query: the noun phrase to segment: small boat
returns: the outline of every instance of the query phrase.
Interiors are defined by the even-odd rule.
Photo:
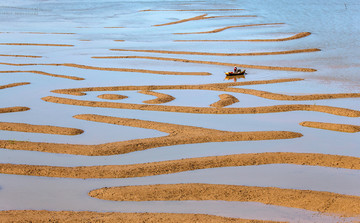
[[[232,76],[241,75],[245,75],[246,74],[246,70],[243,70],[243,71],[240,69],[235,72],[225,72],[226,76]]]

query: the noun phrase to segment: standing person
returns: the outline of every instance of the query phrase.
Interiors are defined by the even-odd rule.
[[[234,69],[234,73],[238,72],[237,71],[237,67],[235,65]]]

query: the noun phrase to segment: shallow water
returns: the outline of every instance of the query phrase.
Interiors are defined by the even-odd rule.
[[[237,81],[267,80],[285,78],[304,78],[304,81],[240,87],[290,95],[329,93],[360,93],[359,63],[360,59],[358,39],[360,28],[356,25],[360,18],[360,4],[355,0],[340,1],[278,0],[267,3],[258,0],[212,1],[120,1],[90,1],[86,0],[70,1],[23,1],[18,0],[0,2],[0,43],[23,43],[72,44],[74,47],[1,45],[0,54],[42,56],[42,58],[31,58],[0,56],[0,63],[29,64],[39,64],[43,65],[16,66],[0,64],[0,71],[41,71],[56,74],[82,77],[86,80],[78,81],[29,73],[0,73],[0,85],[21,82],[32,82],[28,85],[0,90],[0,107],[27,106],[31,111],[0,114],[0,121],[79,128],[85,130],[83,134],[75,136],[67,136],[5,131],[0,131],[0,140],[6,140],[82,144],[89,145],[167,135],[159,131],[92,122],[71,118],[78,114],[94,114],[154,121],[231,131],[292,131],[302,133],[303,137],[294,139],[193,144],[157,148],[121,155],[93,157],[0,149],[0,163],[66,166],[114,165],[151,162],[197,157],[245,153],[278,152],[320,153],[360,157],[360,133],[346,133],[302,127],[298,124],[303,121],[314,121],[360,125],[360,117],[345,117],[316,112],[303,111],[263,114],[227,115],[208,115],[87,107],[57,104],[45,102],[40,98],[47,96],[56,96],[82,100],[107,101],[96,97],[104,93],[113,93],[130,96],[117,102],[140,104],[155,97],[131,91],[107,92],[90,92],[85,96],[60,95],[50,91],[57,89],[105,86],[166,85],[225,83],[223,72],[233,68],[226,66],[141,59],[94,59],[93,56],[149,56],[243,64],[314,68],[317,72],[301,72],[249,69],[246,78]],[[354,170],[286,165],[268,165],[256,167],[223,168],[136,179],[80,180],[18,176],[0,174],[0,209],[32,209],[154,212],[209,213],[223,216],[308,222],[326,222],[339,220],[302,210],[251,203],[213,201],[201,202],[113,202],[96,200],[86,196],[87,192],[97,187],[131,184],[144,184],[180,182],[202,182],[305,189],[328,191],[359,196],[359,172]],[[249,107],[292,104],[325,105],[360,110],[360,98],[307,101],[277,101],[244,94],[228,93],[238,98],[239,102],[228,107]],[[114,51],[108,49],[133,49],[238,53],[279,51],[319,47],[320,52],[264,56],[221,56],[185,55]],[[218,95],[226,92],[195,90],[158,90],[177,99],[164,105],[207,107],[218,100]],[[93,66],[156,70],[160,71],[211,72],[212,76],[164,75],[135,72],[102,71],[62,66],[50,66],[51,63],[72,63]],[[176,42],[173,40],[236,39],[262,39],[285,38],[301,32],[311,32],[310,37],[282,42]],[[254,15],[258,17],[229,17],[191,21],[174,25],[154,27],[154,25],[202,15],[206,13],[211,16]],[[228,26],[264,23],[286,23],[280,25],[232,28],[217,33],[177,35],[172,33],[208,31]],[[239,11],[139,11],[149,9],[169,10],[186,9],[215,9],[219,8],[246,9]],[[247,180],[234,179],[235,174]],[[221,180],[212,181],[214,174]]]

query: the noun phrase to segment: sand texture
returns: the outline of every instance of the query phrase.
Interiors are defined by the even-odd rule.
[[[239,186],[231,185],[203,184],[171,184],[167,185],[158,185],[130,186],[106,188],[98,189],[90,192],[89,195],[100,199],[119,201],[139,201],[162,200],[218,200],[233,201],[258,202],[267,204],[298,208],[325,213],[333,213],[351,217],[360,215],[360,197],[338,194],[327,192],[322,192],[305,190],[285,189],[270,187]]]
[[[233,132],[189,126],[172,124],[133,119],[121,118],[88,114],[74,116],[74,118],[90,121],[92,121],[127,126],[150,129],[161,131],[170,134],[162,137],[147,138],[96,145],[85,145],[65,144],[47,143],[25,142],[10,142],[6,140],[0,140],[0,147],[10,149],[48,152],[55,153],[63,153],[81,155],[95,156],[121,154],[153,148],[175,145],[214,142],[237,141],[287,139],[300,137],[303,135],[295,132],[283,131],[268,131],[246,132]]]
[[[220,95],[219,96],[220,100],[210,105],[210,106],[220,108],[231,105],[240,101],[235,97],[231,95],[227,94],[222,94]]]
[[[15,71],[0,71],[0,73],[32,73],[48,76],[60,78],[63,78],[75,80],[84,80],[84,78],[82,78],[74,76],[62,75],[54,74],[46,72],[33,70],[21,71],[23,70],[19,70]]]
[[[20,86],[27,85],[31,83],[29,82],[18,82],[20,83],[15,83],[4,85],[0,85],[0,90],[3,89],[15,87]]]
[[[128,98],[127,96],[116,94],[101,94],[103,95],[98,95],[98,98],[109,100],[119,100]]]
[[[0,221],[6,223],[10,222],[15,223],[23,223],[25,218],[27,222],[93,222],[116,223],[125,223],[129,222],[138,223],[173,223],[180,222],[191,223],[195,222],[212,223],[218,222],[223,223],[233,222],[240,223],[277,223],[277,221],[252,220],[235,218],[229,218],[212,215],[198,214],[153,213],[129,213],[107,212],[89,212],[81,211],[83,212],[61,211],[27,211],[20,210],[16,211],[0,211]]]
[[[270,39],[257,39],[237,40],[212,40],[208,39],[200,40],[175,40],[173,41],[180,42],[277,42],[293,40],[303,38],[308,36],[312,34],[309,32],[302,32],[292,36],[284,38]]]
[[[352,133],[360,132],[360,126],[344,124],[326,123],[322,122],[318,122],[304,121],[306,122],[302,122],[299,124],[305,127],[317,128],[327,130],[343,132]]]
[[[7,113],[16,112],[27,111],[31,109],[27,107],[16,106],[18,107],[12,107],[0,108],[0,113]]]
[[[48,134],[69,135],[78,135],[83,133],[83,130],[72,128],[61,127],[44,125],[35,125],[23,123],[18,123],[0,122],[0,130],[11,131],[25,132],[40,133]]]
[[[135,52],[155,53],[168,54],[192,55],[198,55],[219,56],[253,56],[274,55],[290,54],[299,53],[304,53],[315,52],[320,51],[320,49],[314,48],[309,48],[311,49],[290,50],[285,51],[267,52],[260,52],[240,53],[219,53],[201,52],[181,51],[177,51],[157,50],[144,50],[124,49],[110,49],[113,51]],[[110,56],[106,57],[91,57],[94,58],[120,58],[122,57],[113,56]]]
[[[0,43],[0,45],[7,45],[22,46],[51,46],[66,47],[72,47],[75,45],[65,44],[48,44],[32,43]]]
[[[167,75],[211,75],[210,73],[206,72],[186,72],[166,71],[159,71],[143,69],[135,69],[123,68],[119,68],[101,67],[84,65],[71,63],[64,63],[56,64],[48,63],[50,64],[32,63],[23,64],[7,63],[0,63],[0,65],[19,66],[60,66],[77,68],[82,69],[98,70],[107,71],[129,72],[146,73],[156,74]]]
[[[323,154],[309,153],[273,152],[275,153],[261,153],[239,154],[230,155],[182,159],[148,163],[125,165],[88,166],[68,167],[32,165],[8,164],[0,164],[0,173],[7,174],[25,175],[49,177],[80,178],[126,178],[151,176],[189,171],[212,168],[240,166],[250,166],[274,164],[289,164],[337,168],[352,169],[360,170],[360,158],[356,157]],[[18,142],[9,142],[9,144],[14,143]]]
[[[156,99],[149,100],[143,101],[143,103],[152,104],[161,104],[169,102],[175,100],[175,98],[174,97],[170,95],[157,92],[145,90],[140,90],[139,93],[150,95],[157,97]]]
[[[42,56],[27,55],[12,55],[4,54],[0,54],[0,56],[5,57],[17,57],[32,58],[42,58]]]

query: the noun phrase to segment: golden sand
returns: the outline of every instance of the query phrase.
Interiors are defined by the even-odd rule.
[[[128,98],[127,96],[116,94],[101,94],[103,95],[99,95],[98,98],[109,100],[119,100]]]
[[[11,131],[25,132],[38,133],[52,134],[65,135],[75,135],[82,134],[84,131],[80,129],[62,127],[43,125],[35,125],[23,123],[0,122],[0,130]]]
[[[274,164],[288,164],[337,168],[352,169],[360,170],[360,158],[356,157],[335,155],[316,153],[271,152],[265,153],[255,153],[205,157],[193,158],[136,164],[122,165],[88,166],[67,167],[17,164],[0,164],[0,173],[5,174],[27,175],[49,177],[76,178],[81,178],[85,179],[92,178],[127,178],[151,176],[176,173],[182,172],[213,168],[244,166],[252,166]],[[19,143],[16,141],[8,141],[9,145]]]
[[[173,33],[176,34],[180,35],[191,34],[201,34],[216,33],[232,28],[241,28],[246,27],[263,26],[267,26],[282,25],[286,23],[266,23],[264,24],[256,24],[240,25],[228,26],[221,28],[216,29],[209,31],[200,32],[196,32],[178,33]]]
[[[172,22],[162,24],[154,25],[152,26],[161,26],[170,25],[182,23],[190,21],[200,20],[204,19],[205,16],[207,16],[207,14],[202,14],[204,15],[196,16],[191,18],[179,20]]]
[[[305,127],[317,128],[327,130],[343,132],[352,133],[360,132],[360,126],[344,124],[326,123],[322,122],[318,122],[304,121],[306,122],[302,122],[299,124]]]
[[[231,95],[227,94],[222,94],[220,95],[219,96],[220,100],[210,105],[210,106],[220,108],[231,105],[240,101],[235,97]]]
[[[4,85],[0,85],[0,89],[4,89],[14,87],[26,85],[30,84],[30,82],[18,82],[20,83],[15,83]]]
[[[5,113],[18,112],[30,110],[31,109],[27,107],[23,107],[17,106],[19,107],[14,107],[0,108],[0,113]]]
[[[158,71],[142,69],[119,68],[100,67],[94,66],[83,65],[71,63],[61,63],[57,64],[43,63],[28,63],[24,64],[8,63],[0,63],[0,65],[19,66],[61,66],[77,68],[82,69],[98,70],[109,71],[128,72],[149,73],[153,74],[170,75],[211,75],[210,73],[206,72],[186,72],[166,71]]]
[[[111,49],[109,50],[116,51],[120,51],[137,52],[156,53],[167,54],[171,54],[192,55],[198,55],[219,56],[252,56],[273,55],[277,55],[290,54],[301,53],[316,52],[321,50],[316,48],[315,48],[312,48],[308,49],[292,50],[284,51],[260,52],[240,53],[220,53],[200,52],[180,51],[176,51],[156,50],[143,50],[123,49]],[[120,58],[122,57],[112,56],[109,56],[105,57],[91,57],[94,58]]]
[[[115,56],[113,57],[94,57],[92,58],[102,59],[106,59],[110,58],[112,59],[116,58],[125,59],[148,59],[155,60],[170,61],[179,62],[190,63],[205,64],[216,65],[232,67],[235,66],[245,68],[259,69],[272,70],[293,71],[302,72],[315,72],[316,70],[317,69],[307,68],[287,67],[270,66],[256,65],[239,64],[235,63],[227,63],[212,61],[203,61],[186,59],[178,58],[153,57],[147,56]]]
[[[33,142],[11,142],[4,140],[0,140],[0,147],[8,149],[21,150],[38,151],[56,153],[63,153],[79,155],[98,156],[121,154],[137,151],[160,147],[176,145],[215,142],[238,141],[266,140],[298,138],[303,135],[299,133],[286,131],[267,131],[245,132],[233,132],[189,126],[164,123],[134,119],[121,118],[106,116],[87,114],[73,116],[75,118],[90,121],[141,128],[152,129],[167,133],[170,135],[159,137],[147,138],[93,145],[64,144]]]
[[[90,196],[101,199],[119,201],[142,201],[165,200],[219,200],[232,201],[251,202],[258,202],[266,204],[302,209],[324,213],[339,214],[348,217],[360,216],[360,197],[356,196],[345,195],[328,192],[306,190],[286,189],[271,187],[242,186],[213,184],[165,184],[162,185],[128,186],[118,187],[102,188],[89,192]]]
[[[67,47],[72,47],[75,45],[65,44],[47,44],[31,43],[0,43],[0,45],[10,45],[25,46],[52,46]]]
[[[243,42],[241,41],[248,42],[273,42],[286,41],[298,39],[306,37],[312,34],[309,32],[302,32],[292,36],[284,38],[270,39],[257,39],[239,40],[211,40],[207,39],[205,40],[173,40],[176,42]]]
[[[84,78],[80,78],[80,77],[64,75],[52,74],[47,72],[32,70],[27,71],[23,71],[17,70],[19,71],[0,71],[0,73],[32,73],[48,76],[62,78],[70,79],[75,80],[84,80]]]
[[[175,98],[174,97],[170,95],[157,92],[146,90],[140,90],[139,93],[150,95],[157,97],[156,99],[149,100],[143,101],[143,103],[152,104],[161,104],[169,102],[175,100]]]
[[[33,58],[42,58],[42,56],[38,56],[28,55],[14,55],[0,54],[0,56],[5,57],[18,57]]]
[[[0,211],[0,221],[4,223],[42,222],[81,222],[124,223],[132,222],[135,223],[179,223],[177,222],[192,223],[196,222],[203,223],[278,223],[274,221],[269,221],[249,219],[231,218],[217,216],[213,215],[197,214],[186,214],[164,213],[130,213],[108,212],[92,212],[84,211],[80,212],[70,211],[52,211],[22,210],[16,210],[12,211]]]

